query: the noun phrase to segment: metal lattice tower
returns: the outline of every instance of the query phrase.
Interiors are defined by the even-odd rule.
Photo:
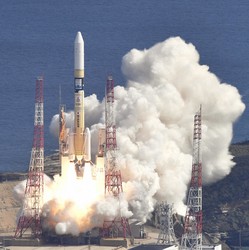
[[[43,105],[43,77],[37,77],[36,82],[35,105],[34,132],[33,142],[30,161],[28,174],[26,184],[24,200],[21,214],[20,215],[15,233],[15,237],[22,237],[26,230],[30,227],[32,236],[37,238],[41,236],[42,231],[41,222],[41,210],[43,203],[44,179],[44,128]]]
[[[173,204],[171,205],[166,202],[161,202],[158,206],[156,211],[159,218],[159,224],[160,232],[158,236],[157,244],[167,244],[174,245],[178,244],[177,240],[175,236],[173,224],[173,211],[172,213],[173,208]]]
[[[116,136],[116,128],[114,114],[114,82],[111,76],[108,76],[106,87],[106,111],[105,115],[106,123],[106,163],[105,186],[105,193],[108,193],[117,196],[123,191],[122,188],[122,183],[120,170],[117,170],[116,153],[117,149]]]
[[[117,152],[116,133],[116,128],[114,114],[114,82],[112,76],[108,76],[107,80],[106,89],[106,117],[105,115],[106,123],[106,150],[105,155],[106,159],[105,164],[105,194],[112,195],[118,199],[119,199],[119,195],[123,192],[122,184],[121,171],[117,169],[116,150]],[[126,236],[131,236],[130,225],[129,227],[128,219],[121,216],[117,216],[114,220],[110,221],[105,220],[103,225],[102,232],[103,237],[118,237],[122,236],[122,237],[126,238]]]
[[[182,236],[181,249],[195,249],[199,250],[202,249],[202,174],[201,151],[201,106],[200,109],[195,115],[194,118],[194,123],[193,146],[193,156],[192,173],[187,202],[187,207],[185,219],[184,229],[184,233]]]

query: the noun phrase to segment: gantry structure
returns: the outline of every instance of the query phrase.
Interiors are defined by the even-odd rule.
[[[35,102],[35,108],[34,129],[33,142],[30,161],[26,184],[23,204],[22,209],[20,216],[18,220],[17,227],[15,233],[15,237],[22,237],[27,229],[31,229],[31,236],[36,238],[40,237],[42,233],[41,216],[41,211],[43,204],[44,180],[44,118],[43,111],[44,113],[43,102],[43,77],[37,77],[36,81]]]
[[[193,158],[192,169],[191,180],[188,193],[186,214],[185,218],[184,229],[184,233],[182,236],[181,245],[181,249],[188,250],[186,249],[197,250],[202,250],[202,172],[201,149],[201,137],[202,133],[201,126],[201,105],[199,111],[195,114],[194,119],[193,145]]]
[[[117,150],[116,129],[114,113],[114,81],[112,76],[108,76],[106,86],[106,109],[105,113],[106,133],[105,161],[105,196],[110,195],[116,198],[116,199],[120,199],[120,195],[123,193],[121,172],[118,167],[117,158]],[[105,220],[103,224],[102,232],[102,236],[108,238],[117,237],[121,237],[125,238],[127,237],[131,237],[131,232],[129,224],[128,219],[119,214],[114,219],[110,220]]]

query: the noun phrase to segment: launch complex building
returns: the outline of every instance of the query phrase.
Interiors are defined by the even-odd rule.
[[[108,75],[106,91],[106,121],[105,128],[100,128],[98,132],[98,146],[95,164],[91,161],[91,132],[85,125],[84,102],[84,41],[80,32],[78,32],[75,39],[74,46],[74,122],[71,128],[66,128],[65,106],[60,104],[59,123],[59,162],[61,170],[61,178],[66,177],[73,174],[75,178],[79,180],[83,179],[87,176],[94,181],[97,190],[101,190],[104,196],[107,192],[115,198],[119,198],[119,194],[123,192],[122,183],[121,172],[116,166],[115,152],[117,148],[116,143],[116,129],[113,114],[114,90],[113,79]],[[27,182],[26,186],[24,203],[22,213],[19,219],[17,228],[15,238],[22,237],[27,228],[30,227],[33,234],[36,238],[49,232],[42,232],[41,224],[41,212],[43,196],[44,181],[43,177],[44,169],[43,108],[43,91],[41,87],[43,83],[43,79],[38,77],[36,88],[36,101],[34,138]],[[200,153],[201,131],[201,106],[194,119],[194,131],[193,140],[194,150],[193,157],[192,174],[187,205],[187,211],[184,226],[184,231],[180,248],[183,250],[221,249],[220,245],[210,248],[202,245],[202,169]],[[128,219],[120,215],[112,220],[104,220],[100,233],[96,238],[100,238],[101,245],[121,246],[129,247],[126,238],[128,238],[133,241],[130,227]],[[165,223],[162,223],[163,228],[159,236],[161,235],[164,243],[166,238]],[[88,231],[83,236],[85,244],[87,238],[90,238]],[[138,228],[140,240],[145,236],[141,234],[141,227]],[[170,249],[178,249],[178,245],[174,243]],[[116,240],[112,238],[115,230],[117,231]],[[165,245],[165,249],[170,247]],[[173,222],[172,227],[173,232]]]

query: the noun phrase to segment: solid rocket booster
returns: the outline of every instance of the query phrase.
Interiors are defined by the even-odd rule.
[[[81,32],[78,32],[75,39],[74,46],[74,96],[75,100],[74,107],[74,152],[76,156],[83,156],[84,154],[84,42],[82,37]]]
[[[87,129],[86,127],[85,132],[85,160],[84,158],[85,162],[90,162],[91,160],[91,133],[88,127]]]

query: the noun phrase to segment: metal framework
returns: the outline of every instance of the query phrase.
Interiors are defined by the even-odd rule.
[[[117,152],[116,134],[116,130],[114,114],[114,82],[112,76],[108,76],[107,80],[106,89],[106,111],[105,115],[106,123],[106,150],[105,154],[106,158],[105,165],[105,194],[112,195],[118,199],[119,199],[119,195],[123,192],[122,183],[121,172],[117,169],[116,150]],[[105,220],[103,224],[102,233],[102,237],[118,237],[123,236],[125,239],[127,236],[131,236],[130,225],[129,227],[128,219],[121,216],[117,216],[114,220]]]
[[[108,193],[118,197],[119,193],[123,192],[122,185],[121,173],[120,170],[117,170],[116,153],[117,149],[116,134],[116,129],[114,113],[114,82],[112,76],[108,76],[107,80],[106,89],[106,111],[105,115],[106,123],[106,162],[105,185],[105,193]]]
[[[36,238],[40,237],[42,232],[41,221],[41,210],[43,203],[44,181],[44,127],[43,104],[43,77],[37,77],[36,81],[35,104],[34,132],[32,148],[28,174],[26,183],[25,194],[22,210],[20,215],[15,233],[15,237],[22,237],[26,230],[29,228],[31,229],[31,235]]]
[[[157,244],[167,244],[174,245],[178,244],[177,239],[176,239],[173,225],[173,211],[172,213],[173,208],[173,204],[171,205],[166,202],[161,202],[158,206],[156,211],[159,221],[158,225],[160,229],[160,232],[158,236]]]
[[[202,250],[202,174],[201,151],[201,106],[200,109],[195,115],[194,118],[194,123],[193,146],[193,156],[192,173],[187,202],[187,207],[185,219],[184,229],[184,233],[182,237],[181,245],[181,249],[193,249]]]

